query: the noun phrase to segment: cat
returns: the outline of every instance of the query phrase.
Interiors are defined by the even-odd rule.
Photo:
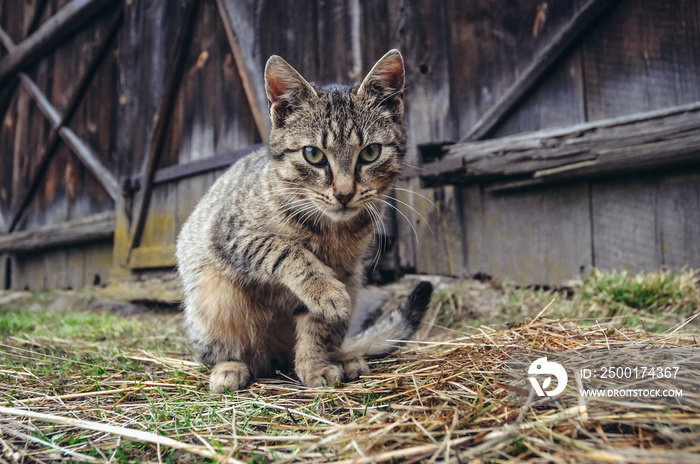
[[[386,196],[394,186],[407,147],[403,119],[404,62],[399,50],[391,50],[376,63],[362,82],[351,87],[334,84],[322,87],[308,82],[280,56],[270,56],[265,68],[265,85],[271,121],[269,145],[242,158],[224,173],[203,197],[181,230],[177,244],[178,269],[184,288],[185,325],[197,360],[212,368],[209,388],[216,393],[243,389],[253,377],[264,377],[293,367],[303,386],[315,387],[353,380],[369,372],[365,357],[385,355],[396,348],[386,340],[405,340],[417,330],[431,297],[432,285],[423,281],[396,310],[382,318],[357,313],[364,318],[359,334],[346,335],[364,275],[364,256],[381,222]]]

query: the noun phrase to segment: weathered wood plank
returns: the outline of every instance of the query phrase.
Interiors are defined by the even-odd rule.
[[[53,123],[42,153],[31,179],[28,183],[29,187],[20,201],[12,219],[9,230],[14,230],[42,180],[48,166],[52,159],[60,138],[60,129],[70,122],[89,85],[111,46],[120,26],[122,18],[122,11],[120,8],[108,25],[107,30],[99,44],[97,44],[95,57],[88,65],[86,71],[83,73],[68,99],[63,115],[57,125]],[[93,165],[87,167],[92,171],[97,170],[101,172],[97,176],[101,175],[111,183],[114,176],[104,177],[106,171],[100,163],[96,165],[92,162],[94,155],[90,152],[86,161]],[[78,146],[82,154],[85,150],[83,146]],[[108,191],[111,195],[115,195],[117,190]],[[70,134],[64,134],[64,137],[72,138]],[[111,185],[112,190],[117,185]]]
[[[488,134],[488,138],[495,138],[556,127],[563,127],[586,122],[585,105],[585,89],[581,54],[580,50],[576,49],[564,57],[533,86],[502,120]]]
[[[588,119],[591,121],[700,101],[700,59],[698,44],[700,33],[700,17],[697,0],[676,0],[672,2],[661,2],[653,0],[623,1],[582,43],[583,59],[585,69]]]
[[[167,81],[172,70],[169,61],[176,53],[179,41],[175,38],[180,34],[184,23],[195,19],[191,13],[192,0],[180,2],[126,2],[124,6],[124,24],[120,41],[119,92],[119,110],[117,126],[116,156],[120,161],[118,172],[121,177],[131,177],[142,171],[146,158],[151,152],[160,122],[159,118],[163,104]],[[110,275],[114,278],[124,278],[130,274],[127,263],[132,244],[133,216],[133,197],[129,195],[119,199],[116,208],[118,215],[114,238],[114,266]]]
[[[530,190],[525,192],[498,194],[485,192],[477,184],[460,189],[464,207],[463,218],[468,272],[472,275],[482,273],[512,280],[519,284],[557,284],[578,274],[592,264],[591,245],[591,227],[589,211],[589,188],[587,183],[577,183],[573,185],[544,190]]]
[[[82,286],[103,286],[110,280],[113,261],[113,245],[109,242],[104,243],[96,242],[81,246],[81,248],[84,252],[83,267],[83,281]]]
[[[321,84],[333,83],[350,84],[361,78],[355,62],[357,46],[353,41],[353,0],[342,0],[333,2],[317,2],[315,6],[317,43],[316,58],[319,64],[317,82]]]
[[[443,26],[450,20],[446,1],[434,3],[405,1],[397,8],[390,8],[388,18],[392,44],[398,44],[405,60],[406,76],[405,102],[406,106],[405,118],[408,140],[408,147],[405,162],[409,164],[418,164],[419,160],[416,146],[437,141],[453,140],[456,138],[451,102],[449,64],[450,37],[448,28]],[[375,60],[381,57],[376,55]]]
[[[165,168],[200,161],[225,153],[239,150],[260,142],[261,138],[256,127],[236,64],[227,42],[226,32],[215,2],[203,2],[198,10],[198,16],[186,59],[186,71],[177,94],[160,165]]]
[[[503,120],[513,108],[541,78],[563,55],[569,51],[571,46],[582,34],[586,32],[590,25],[618,1],[616,0],[589,0],[573,17],[565,27],[542,49],[531,63],[493,106],[482,117],[460,141],[472,141],[481,139]]]
[[[444,182],[465,182],[487,179],[527,179],[536,184],[568,178],[648,169],[697,159],[697,148],[700,144],[700,102],[678,107],[627,117],[577,125],[568,128],[547,130],[488,141],[456,144],[447,148],[447,154],[437,162],[424,164],[420,171],[413,171],[432,185]]]
[[[158,169],[155,174],[153,180],[153,185],[156,186],[165,183],[177,181],[229,167],[234,163],[248,154],[261,148],[263,146],[257,144],[248,147],[212,157],[170,166]],[[129,184],[133,186],[140,186],[142,182],[142,178],[139,174],[128,179]]]
[[[49,49],[58,45],[61,39],[75,30],[99,11],[116,0],[73,0],[56,13],[50,20],[46,22],[35,32],[21,43],[0,61],[0,82],[13,72],[38,58]]]
[[[415,271],[421,273],[456,276],[466,276],[466,271],[464,259],[463,242],[461,235],[462,222],[461,217],[462,209],[461,200],[454,186],[448,186],[431,189],[420,189],[414,185],[412,191],[396,190],[397,208],[402,212],[396,216],[400,227],[409,229],[403,233],[405,240],[415,241]],[[414,228],[416,235],[411,235]]]
[[[694,268],[700,268],[700,243],[698,227],[700,223],[700,169],[695,172],[672,172],[661,179],[658,186],[656,210],[660,244],[659,248],[662,254],[662,261],[664,265],[675,269],[687,266]]]
[[[260,66],[260,51],[255,28],[255,5],[243,0],[216,0],[221,15],[231,49],[250,107],[251,111],[262,140],[267,141],[270,125],[267,109],[268,105],[264,85],[263,70]]]
[[[663,264],[659,232],[656,221],[656,205],[658,188],[658,178],[647,177],[630,179],[614,179],[591,183],[591,211],[593,231],[593,240],[594,266],[604,269],[616,269],[637,272],[654,269]]]
[[[72,151],[102,184],[105,189],[112,199],[116,201],[119,197],[121,192],[119,184],[113,175],[99,160],[96,154],[71,130],[63,126],[59,132],[66,145],[70,147]]]
[[[159,162],[169,120],[176,94],[183,72],[186,53],[194,28],[199,0],[191,0],[190,4],[176,42],[176,46],[169,64],[170,73],[167,79],[165,89],[159,110],[156,116],[157,120],[150,149],[144,161],[141,171],[143,182],[142,188],[138,191],[134,203],[134,220],[131,232],[130,249],[138,247],[140,243],[148,211],[152,188],[152,180]]]
[[[11,281],[11,275],[10,271],[11,267],[10,259],[11,259],[9,254],[4,253],[0,255],[0,289],[9,290],[12,284]]]
[[[176,213],[178,199],[177,195],[178,185],[171,183],[153,187],[149,208],[149,213],[144,224],[142,236],[139,247],[143,247],[147,248],[174,243],[176,238]]]
[[[306,79],[319,83],[322,73],[318,52],[318,2],[306,0],[286,0],[284,14],[279,14],[279,2],[271,0],[263,0],[259,6],[259,23],[256,35],[260,42],[261,58],[260,67],[264,66],[266,61],[270,55],[277,54],[281,56],[299,71]],[[347,50],[343,49],[337,52],[344,54]],[[274,35],[267,31],[275,31]]]
[[[100,213],[88,217],[53,225],[41,226],[26,230],[0,236],[0,252],[23,252],[87,242],[111,238],[114,232],[115,224],[115,214],[112,210],[108,212]]]
[[[2,119],[3,123],[0,127],[0,153],[3,153],[2,160],[3,165],[0,171],[0,209],[5,219],[5,223],[0,230],[0,232],[7,232],[8,230],[12,212],[12,205],[15,195],[13,179],[16,162],[14,154],[16,128],[19,123],[18,118],[18,100],[19,96],[16,92],[10,101],[8,108]]]
[[[21,25],[22,33],[17,40],[21,40],[31,33],[34,32],[39,25],[47,4],[49,0],[39,0],[33,5],[23,2],[17,12],[11,11],[13,5],[8,8],[10,11],[5,11],[6,17],[16,18],[23,13],[24,24]],[[19,82],[15,77],[7,80],[2,91],[0,91],[0,120],[4,120],[13,96],[17,90]],[[0,43],[4,46],[14,43],[10,34],[6,33],[0,26]],[[11,21],[7,26],[11,28],[20,28],[20,23],[17,21]],[[3,57],[2,50],[0,46],[0,57]],[[11,48],[6,48],[9,54]]]
[[[176,190],[176,196],[174,216],[174,222],[175,234],[177,235],[193,210],[211,186],[215,181],[215,177],[214,173],[209,173],[197,177],[185,179],[177,183]]]
[[[120,188],[116,179],[109,170],[104,167],[97,156],[92,151],[72,130],[64,126],[60,127],[62,117],[51,104],[43,93],[29,77],[25,73],[20,73],[20,78],[24,88],[36,103],[38,107],[53,126],[60,126],[58,133],[66,144],[70,147],[73,152],[94,175],[98,178],[112,198],[116,200],[120,194]]]

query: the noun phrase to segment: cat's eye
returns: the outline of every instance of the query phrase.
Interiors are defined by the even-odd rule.
[[[359,155],[359,161],[366,164],[371,163],[377,160],[381,152],[381,145],[374,143],[376,144],[370,144],[364,147],[361,151]]]
[[[326,157],[324,153],[319,149],[315,147],[308,146],[303,148],[303,154],[307,162],[313,165],[322,165],[326,163]]]

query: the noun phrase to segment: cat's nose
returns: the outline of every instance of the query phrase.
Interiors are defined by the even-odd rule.
[[[354,192],[349,194],[344,194],[346,195],[338,194],[335,195],[336,197],[343,206],[346,206],[351,200],[354,196]]]

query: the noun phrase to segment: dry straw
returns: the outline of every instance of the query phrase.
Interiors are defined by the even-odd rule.
[[[546,308],[532,320],[501,330],[483,327],[477,333],[442,342],[416,342],[394,356],[372,362],[372,374],[350,384],[310,390],[285,377],[258,380],[246,390],[221,397],[206,392],[206,373],[183,352],[162,356],[142,351],[130,353],[118,352],[100,370],[86,376],[87,367],[76,364],[75,371],[56,374],[41,369],[88,348],[66,344],[56,350],[56,341],[38,338],[11,338],[2,345],[6,361],[1,369],[5,381],[0,390],[6,402],[0,407],[0,462],[52,462],[65,458],[87,462],[123,462],[137,459],[146,462],[184,462],[208,459],[217,462],[306,462],[377,463],[386,462],[467,463],[483,461],[700,463],[700,411],[699,404],[700,366],[695,356],[684,365],[685,384],[695,386],[681,398],[660,398],[655,401],[583,399],[574,381],[560,397],[540,399],[527,390],[520,406],[509,401],[506,367],[511,349],[554,350],[575,358],[577,351],[632,346],[698,349],[696,337],[682,329],[660,334],[620,327],[604,322],[586,327],[575,321],[547,319]],[[30,359],[35,369],[23,368]],[[134,366],[134,373],[121,366]]]

